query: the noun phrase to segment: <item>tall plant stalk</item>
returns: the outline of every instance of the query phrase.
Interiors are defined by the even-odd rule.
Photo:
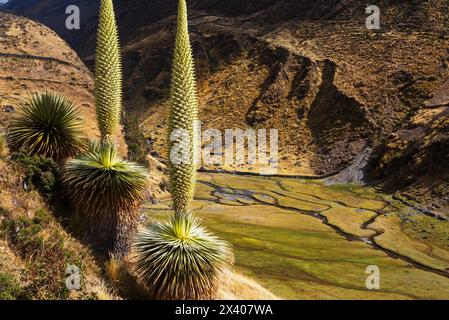
[[[134,242],[135,262],[134,269],[138,277],[147,287],[152,298],[173,300],[186,299],[211,299],[216,297],[224,272],[232,262],[232,253],[228,243],[217,238],[200,225],[200,221],[192,215],[191,206],[195,189],[196,172],[197,140],[198,103],[196,87],[195,71],[188,30],[187,9],[186,0],[179,0],[178,25],[172,70],[171,103],[169,122],[170,139],[169,137],[171,190],[174,206],[175,215],[172,219],[166,222],[150,224],[147,230],[139,232]]]
[[[196,173],[197,169],[195,162],[197,147],[197,140],[195,126],[198,120],[198,103],[196,83],[195,69],[188,29],[187,6],[185,0],[179,0],[178,25],[172,67],[172,78],[170,95],[171,103],[169,121],[169,132],[171,136],[175,133],[188,133],[187,141],[183,142],[169,139],[169,151],[173,150],[174,144],[181,145],[182,159],[182,163],[177,163],[173,161],[176,156],[170,153],[170,170],[171,190],[174,206],[176,214],[191,214],[191,204],[195,190]]]
[[[81,214],[85,215],[90,223],[90,229],[97,235],[105,235],[108,242],[108,247],[114,257],[120,259],[126,256],[133,235],[137,227],[139,215],[138,208],[147,195],[148,175],[145,169],[133,163],[123,160],[119,155],[113,140],[120,126],[120,122],[122,106],[122,82],[120,49],[114,9],[112,0],[101,0],[97,40],[96,59],[95,90],[97,121],[101,134],[101,143],[92,143],[87,153],[68,162],[65,169],[63,180],[68,190],[68,195],[72,200],[74,209]]]
[[[113,0],[101,0],[99,18],[99,23],[97,35],[95,78],[95,96],[96,112],[101,136],[103,141],[110,142],[119,129],[122,106],[122,82],[121,57],[117,26],[114,11]]]

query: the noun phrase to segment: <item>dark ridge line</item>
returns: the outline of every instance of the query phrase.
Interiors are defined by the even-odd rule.
[[[11,10],[3,8],[0,7],[0,13],[5,13],[10,14],[14,16],[27,19],[32,21],[38,24],[46,27],[56,33],[56,32],[44,24],[40,21],[37,20],[37,19],[30,16],[24,15],[26,14],[20,13],[20,14]]]
[[[26,54],[3,53],[0,52],[0,57],[8,57],[24,59],[30,59],[42,61],[50,61],[59,63],[65,65],[75,68],[78,68],[69,62],[51,57],[38,56],[34,55]]]
[[[60,83],[64,83],[64,82],[59,80],[43,79],[34,79],[22,77],[17,78],[13,77],[4,76],[0,76],[1,81],[2,80],[11,81],[26,81],[41,82]]]
[[[209,169],[201,168],[197,171],[201,173],[218,174],[234,175],[241,176],[251,176],[273,178],[271,177],[280,178],[296,179],[311,180],[320,180],[336,176],[344,170],[349,167],[345,167],[326,174],[313,176],[311,175],[297,175],[275,174],[263,174],[252,172],[239,171],[235,170],[236,171],[230,171],[219,169]]]
[[[22,13],[18,13],[8,9],[0,8],[0,13],[4,13],[12,15],[16,17],[27,19],[34,22],[35,23],[42,27],[46,28],[59,38],[66,46],[72,50],[76,57],[81,63],[84,68],[85,68],[91,73],[89,69],[85,64],[83,59],[81,58],[76,50],[58,33],[50,27],[35,18],[26,15]],[[55,59],[55,61],[62,62],[60,63],[66,64],[77,69],[80,68],[66,61]]]

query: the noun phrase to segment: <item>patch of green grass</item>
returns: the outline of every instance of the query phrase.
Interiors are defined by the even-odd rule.
[[[12,275],[7,273],[0,273],[0,300],[17,300],[25,298],[26,294],[23,289],[20,285],[19,281]]]
[[[449,248],[449,222],[445,221],[441,221],[425,215],[416,215],[407,223],[403,223],[403,228],[406,233],[415,238],[424,240],[433,244],[438,244],[445,247]]]
[[[37,210],[33,218],[23,217],[23,216],[15,218],[10,217],[4,220],[1,225],[2,235],[7,237],[14,252],[19,255],[26,264],[26,272],[28,285],[26,289],[27,293],[34,299],[67,299],[70,295],[65,283],[66,277],[65,272],[68,265],[75,265],[82,269],[83,265],[83,258],[82,253],[78,252],[71,247],[67,245],[67,240],[62,231],[57,228],[52,216],[44,209]]]

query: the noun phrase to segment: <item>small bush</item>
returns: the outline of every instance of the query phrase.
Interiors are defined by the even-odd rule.
[[[35,156],[31,157],[21,153],[14,153],[11,158],[25,169],[24,186],[27,190],[37,189],[47,200],[53,200],[59,181],[59,169],[56,163],[52,159]]]
[[[82,124],[79,113],[71,101],[64,97],[54,93],[49,93],[33,94],[20,108],[17,114],[11,120],[8,132],[8,138],[11,149],[16,152],[21,152],[32,157],[36,155],[51,158],[57,161],[76,155],[85,148],[85,142],[82,133]]]
[[[37,239],[38,237],[34,238],[43,230],[47,227],[51,220],[51,216],[45,209],[40,209],[36,211],[34,218],[29,218],[25,216],[21,216],[14,219],[7,219],[2,222],[1,228],[3,235],[7,235],[8,237],[16,247],[20,247],[22,249],[26,247],[31,243],[33,243],[37,246],[34,248],[27,247],[27,251],[33,252],[39,249],[40,243],[41,241]]]
[[[43,209],[39,209],[35,214],[33,218],[23,217],[12,218],[10,217],[2,222],[1,227],[2,235],[8,237],[12,248],[26,263],[26,274],[27,286],[25,289],[28,295],[34,299],[67,299],[69,296],[69,291],[66,286],[66,269],[68,265],[75,265],[81,268],[83,267],[83,256],[68,246],[63,233],[54,226],[51,214]]]

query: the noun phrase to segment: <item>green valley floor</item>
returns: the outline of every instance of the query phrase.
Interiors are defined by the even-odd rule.
[[[195,212],[210,230],[233,244],[235,258],[235,270],[254,279],[277,296],[284,299],[449,299],[449,223],[416,212],[380,193],[376,193],[373,189],[349,185],[327,186],[324,181],[255,177],[203,173],[199,175],[195,204]],[[166,217],[171,213],[170,202],[145,206],[148,222]],[[380,290],[368,290],[365,283],[369,275],[366,270],[370,266],[378,266],[380,273]]]

